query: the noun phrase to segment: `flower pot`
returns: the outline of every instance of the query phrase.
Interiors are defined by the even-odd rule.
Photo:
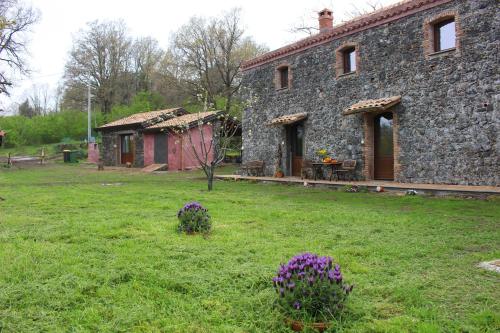
[[[300,321],[295,320],[287,318],[286,322],[294,332],[301,332],[304,328],[306,325]],[[328,329],[329,325],[328,323],[317,322],[315,323],[311,323],[310,326],[311,327],[320,333],[325,331]]]
[[[275,177],[278,178],[282,178],[284,177],[284,173],[282,171],[278,171],[275,173]]]

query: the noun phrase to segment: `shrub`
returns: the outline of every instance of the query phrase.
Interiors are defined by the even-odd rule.
[[[191,202],[186,204],[183,208],[179,210],[178,215],[179,223],[178,228],[178,232],[185,232],[189,234],[197,233],[201,233],[206,234],[210,232],[211,228],[211,221],[207,209],[200,204],[196,202]]]
[[[277,302],[279,307],[289,316],[294,319],[309,321],[316,321],[327,322],[340,313],[349,294],[353,290],[353,285],[348,285],[344,283],[342,273],[339,265],[334,263],[333,259],[327,256],[322,257],[309,253],[305,253],[293,257],[286,265],[281,265],[276,276],[273,279],[273,284],[276,291],[279,296]]]

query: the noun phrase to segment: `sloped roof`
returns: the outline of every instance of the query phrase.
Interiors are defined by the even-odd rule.
[[[272,120],[268,123],[268,126],[275,126],[292,124],[307,118],[308,114],[306,113],[296,113],[298,114],[287,115],[276,118]]]
[[[204,122],[214,118],[221,112],[219,111],[207,111],[209,112],[193,113],[183,115],[155,124],[151,126],[147,127],[147,130],[168,128],[183,127],[187,126],[200,120]]]
[[[284,57],[321,45],[342,37],[375,27],[398,19],[439,5],[453,1],[454,0],[407,0],[380,9],[371,13],[357,17],[344,23],[335,26],[331,29],[306,38],[267,53],[247,61],[242,64],[242,70],[245,71]]]
[[[354,104],[344,110],[343,115],[348,115],[363,112],[383,111],[393,106],[401,101],[401,96],[392,96],[386,98],[374,99],[361,101]]]
[[[101,126],[97,129],[102,129],[130,125],[139,125],[149,121],[153,121],[157,119],[159,121],[163,120],[162,117],[174,116],[180,111],[184,110],[181,108],[173,108],[169,109],[155,111],[152,111],[134,114],[129,116],[109,123]]]

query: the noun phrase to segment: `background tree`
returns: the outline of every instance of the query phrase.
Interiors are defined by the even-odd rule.
[[[26,48],[28,33],[33,25],[38,21],[39,15],[37,11],[31,7],[26,6],[17,0],[0,0],[0,94],[9,94],[9,90],[13,83],[13,75],[17,72],[24,75],[28,73],[28,69],[24,57],[26,53]]]
[[[88,24],[87,29],[81,31],[75,40],[66,69],[65,74],[67,89],[81,91],[82,87],[90,84],[101,112],[105,114],[110,113],[113,105],[119,102],[128,102],[132,96],[130,89],[128,74],[131,51],[131,40],[127,33],[127,29],[123,21],[103,22],[95,21]]]
[[[241,26],[241,13],[239,9],[233,9],[220,17],[208,19],[193,17],[188,24],[180,28],[174,35],[171,54],[176,55],[180,67],[184,68],[183,77],[193,94],[206,94],[209,103],[217,109],[224,106],[227,113],[231,110],[234,97],[240,86],[240,67],[244,61],[264,53],[267,49],[258,45],[248,37],[244,37],[244,31]],[[223,97],[223,105],[217,99],[218,95]]]
[[[26,100],[18,106],[18,114],[21,116],[28,117],[26,118],[31,118],[37,115],[38,115],[37,111],[32,107],[28,98],[26,98]]]

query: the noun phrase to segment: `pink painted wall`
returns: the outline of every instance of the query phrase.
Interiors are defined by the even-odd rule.
[[[172,133],[168,137],[168,160],[169,170],[175,170],[190,169],[199,167],[199,164],[195,157],[189,138],[189,134],[176,135]],[[199,129],[197,127],[190,129],[192,141],[201,156],[201,134]],[[203,125],[203,135],[206,147],[208,148],[210,144],[210,140],[212,139],[212,125]],[[214,147],[213,146],[209,157],[209,161],[213,161],[213,151]]]
[[[146,166],[150,165],[154,163],[154,134],[146,134],[146,132],[143,136],[144,147],[144,166]]]
[[[99,153],[99,149],[98,144],[94,143],[89,143],[88,146],[88,162],[97,164],[99,161],[99,157],[100,157]]]

